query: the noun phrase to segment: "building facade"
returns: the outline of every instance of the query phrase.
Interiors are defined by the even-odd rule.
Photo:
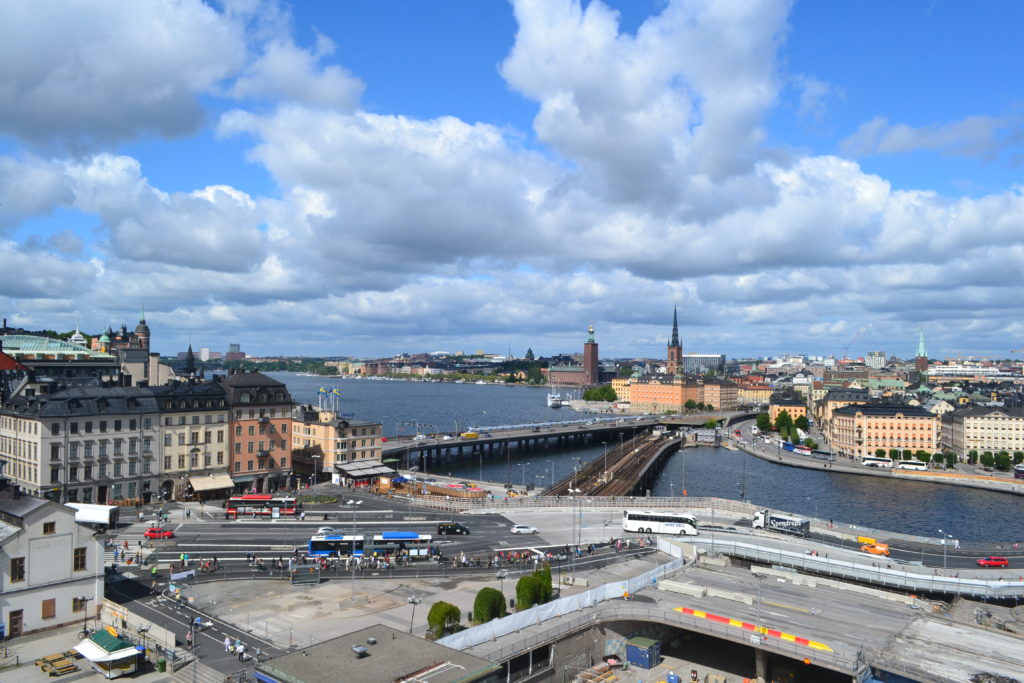
[[[293,456],[298,468],[300,461],[307,461],[309,468],[308,472],[318,481],[323,473],[328,473],[334,483],[341,483],[340,464],[363,460],[382,461],[382,424],[350,419],[339,419],[335,412],[317,409],[312,406],[299,406],[293,412],[292,435]]]
[[[0,484],[0,593],[0,622],[7,638],[54,628],[95,617],[104,593],[103,556],[101,542],[92,530],[76,523],[74,509],[39,498],[17,492],[13,486]]]
[[[152,389],[160,411],[160,441],[161,445],[160,492],[164,499],[187,500],[194,492],[191,480],[203,477],[203,485],[212,476],[228,474],[229,458],[228,410],[225,389],[218,383],[185,382]]]
[[[294,484],[291,456],[291,423],[292,399],[285,385],[260,373],[233,372],[227,376],[214,378],[225,390],[229,419],[229,467],[236,491],[262,493],[290,487]]]
[[[726,365],[726,356],[719,354],[704,354],[688,353],[682,355],[681,361],[682,365],[682,373],[690,375],[701,375],[710,372],[719,373],[723,373]]]
[[[600,369],[598,359],[598,345],[595,338],[592,324],[588,329],[588,336],[583,348],[582,361],[580,365],[554,365],[541,371],[547,376],[548,384],[553,387],[584,388],[595,386],[600,380]]]
[[[769,418],[774,426],[780,414],[785,410],[794,421],[798,417],[807,415],[807,407],[803,400],[796,396],[785,394],[773,394],[769,400]]]
[[[924,451],[930,454],[935,452],[939,445],[939,417],[921,408],[899,405],[849,405],[832,412],[832,427],[830,431],[830,443],[835,453],[855,458],[873,457],[880,448],[888,454],[892,450]]]
[[[995,453],[1005,451],[1011,454],[1018,451],[1024,451],[1024,408],[999,408],[978,407],[955,410],[941,415],[941,447],[962,456],[973,451],[980,453],[987,451]]]

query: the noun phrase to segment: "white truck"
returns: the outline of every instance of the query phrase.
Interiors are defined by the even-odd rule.
[[[767,509],[764,509],[757,512],[753,518],[751,526],[756,529],[759,528],[787,533],[804,537],[808,536],[810,531],[810,522],[806,519],[775,513]]]

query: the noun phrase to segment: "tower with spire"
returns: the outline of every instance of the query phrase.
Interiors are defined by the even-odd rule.
[[[194,379],[196,376],[197,370],[195,362],[195,358],[191,343],[189,343],[188,351],[187,353],[185,362],[180,371],[180,375],[189,379]]]
[[[593,324],[588,326],[588,336],[583,349],[583,384],[586,386],[593,386],[598,384],[599,380],[598,344],[595,339]]]
[[[915,359],[915,369],[922,374],[927,373],[929,366],[928,354],[922,329],[919,334],[919,340],[917,352]]]
[[[679,374],[682,368],[682,346],[679,337],[677,311],[677,306],[674,306],[673,313],[673,320],[671,337],[668,345],[667,354],[667,369],[669,374],[674,375]]]

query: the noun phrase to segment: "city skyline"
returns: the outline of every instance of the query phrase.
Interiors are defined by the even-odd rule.
[[[664,357],[677,304],[683,351],[745,357],[797,353],[842,357],[844,346],[854,358],[876,349],[909,359],[923,329],[932,358],[975,355],[1009,359],[1021,344],[1019,280],[1024,211],[1019,174],[1024,134],[1014,65],[1024,60],[1024,48],[1013,34],[1024,8],[1008,1],[978,9],[922,2],[864,4],[675,2],[349,3],[54,3],[36,11],[13,3],[0,9],[0,192],[0,308],[12,327],[97,330],[135,324],[144,304],[155,348],[168,356],[189,343],[220,350],[237,341],[252,355],[383,356],[441,348],[546,355],[577,352],[592,322],[604,357]]]

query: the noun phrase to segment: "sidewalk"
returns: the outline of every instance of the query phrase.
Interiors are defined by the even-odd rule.
[[[99,680],[99,675],[84,658],[76,659],[75,663],[79,667],[79,671],[64,675],[56,679],[52,678],[34,664],[35,660],[45,656],[70,650],[80,642],[78,636],[83,624],[78,623],[50,631],[17,638],[6,642],[10,653],[18,655],[19,667],[0,671],[0,681],[7,683],[40,683],[56,680],[62,681]],[[130,677],[133,681],[144,681],[148,683],[169,683],[172,679],[172,673],[160,673],[153,670],[136,674]]]

